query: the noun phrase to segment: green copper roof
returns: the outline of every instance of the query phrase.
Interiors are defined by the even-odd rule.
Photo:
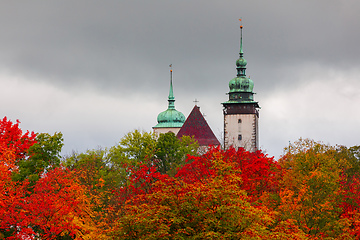
[[[224,104],[229,103],[256,103],[253,99],[254,91],[253,93],[254,83],[250,78],[246,77],[246,73],[245,73],[247,62],[244,58],[243,55],[244,55],[243,51],[242,30],[242,25],[240,28],[240,46],[239,57],[236,62],[237,76],[231,80],[230,79],[229,86],[229,100]]]
[[[172,128],[170,127],[178,128],[182,127],[183,123],[185,122],[185,118],[184,114],[180,112],[175,109],[175,103],[174,105],[175,99],[173,94],[172,73],[172,69],[170,72],[170,89],[168,99],[168,109],[165,111],[160,113],[157,118],[158,124],[153,128]]]

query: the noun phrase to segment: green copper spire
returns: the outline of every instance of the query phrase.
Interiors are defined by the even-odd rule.
[[[244,27],[240,26],[240,47],[239,56],[242,57],[243,55],[243,51],[242,36],[242,28]]]
[[[181,128],[184,122],[185,122],[185,118],[184,114],[180,112],[175,109],[175,98],[173,92],[172,70],[173,69],[170,69],[170,87],[168,99],[168,109],[165,111],[160,113],[157,118],[158,124],[153,128]],[[172,66],[171,64],[170,67]]]
[[[253,99],[253,90],[254,84],[252,80],[250,78],[246,77],[246,73],[245,73],[247,62],[244,58],[243,55],[244,55],[243,48],[243,38],[242,34],[243,30],[243,26],[240,26],[240,46],[239,57],[236,62],[236,64],[237,76],[230,81],[229,84],[230,91],[229,92],[229,99],[226,103],[256,103]]]
[[[168,99],[169,104],[168,105],[168,109],[175,109],[175,104],[174,106],[175,99],[173,93],[172,75],[172,68],[170,71],[170,87]]]
[[[239,58],[236,62],[237,70],[237,76],[246,76],[245,71],[247,63],[247,62],[243,57],[244,53],[243,52],[243,44],[242,31],[243,27],[241,25],[240,28],[240,45]]]

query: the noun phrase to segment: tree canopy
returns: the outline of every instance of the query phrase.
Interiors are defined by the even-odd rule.
[[[0,122],[0,239],[280,239],[359,239],[360,231],[360,147],[331,146],[308,139],[300,139],[287,147],[282,157],[278,161],[260,151],[250,152],[240,149],[209,148],[204,154],[199,154],[197,142],[189,136],[178,140],[173,133],[157,135],[136,130],[125,135],[116,146],[106,149],[89,150],[83,153],[75,153],[65,158],[60,157],[63,140],[62,134],[35,133],[21,130],[18,124],[4,118]]]

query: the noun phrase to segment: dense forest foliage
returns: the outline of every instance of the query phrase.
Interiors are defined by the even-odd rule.
[[[225,149],[210,147],[206,153],[199,154],[197,142],[189,136],[178,140],[173,133],[162,134],[158,137],[150,133],[135,130],[124,136],[116,146],[106,149],[97,149],[64,157],[60,156],[63,140],[62,134],[35,133],[21,130],[18,121],[14,123],[4,117],[0,122],[0,239],[212,239],[359,239],[360,233],[360,147],[331,146],[308,139],[300,139],[286,147],[281,158],[276,160],[260,151],[248,152],[243,149]]]

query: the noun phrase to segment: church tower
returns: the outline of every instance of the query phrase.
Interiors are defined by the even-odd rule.
[[[170,69],[170,87],[168,99],[168,109],[165,111],[160,113],[157,118],[158,123],[157,125],[153,127],[154,131],[154,133],[158,135],[161,133],[173,132],[176,135],[185,122],[185,118],[184,114],[180,112],[175,109],[175,98],[173,93],[172,74],[172,69]]]
[[[237,76],[231,80],[230,79],[229,86],[230,90],[228,94],[229,96],[229,100],[223,103],[224,125],[224,147],[228,149],[231,145],[236,148],[242,147],[249,151],[256,151],[259,147],[259,137],[258,124],[259,114],[258,109],[260,108],[257,101],[256,103],[253,97],[254,93],[253,91],[254,83],[250,78],[246,77],[245,73],[247,62],[243,57],[243,45],[242,34],[243,26],[240,26],[240,47],[239,58],[236,63]]]

